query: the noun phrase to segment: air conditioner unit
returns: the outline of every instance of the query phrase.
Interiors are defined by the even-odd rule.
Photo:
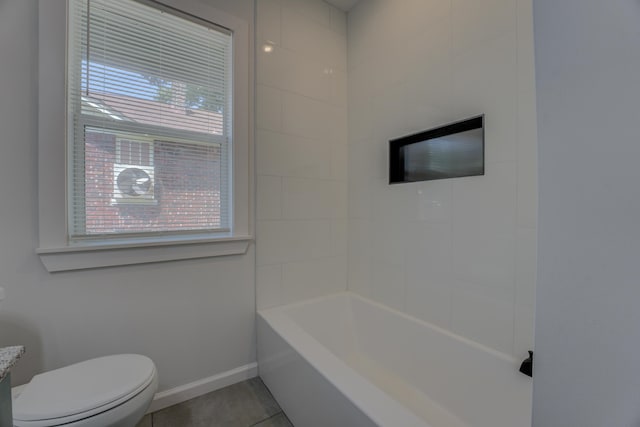
[[[113,196],[113,200],[114,204],[122,204],[126,203],[137,204],[155,204],[154,193],[154,166],[146,166],[122,164],[114,164],[114,172],[113,183],[114,187]]]

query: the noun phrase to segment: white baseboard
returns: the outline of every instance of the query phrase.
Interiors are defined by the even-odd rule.
[[[257,376],[258,372],[257,363],[254,362],[222,373],[173,388],[156,394],[147,412],[148,413],[154,412],[208,393],[219,389]]]

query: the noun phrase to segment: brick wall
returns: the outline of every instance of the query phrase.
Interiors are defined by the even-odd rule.
[[[153,143],[154,161],[154,200],[145,200],[146,203],[130,203],[114,198],[114,165],[116,161],[116,134],[87,132],[85,138],[85,181],[86,230],[87,234],[94,234],[176,230],[193,229],[211,229],[220,227],[220,184],[221,180],[220,161],[220,148],[213,146],[175,144],[167,142],[157,142]]]

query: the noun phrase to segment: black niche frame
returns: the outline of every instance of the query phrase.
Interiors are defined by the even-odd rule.
[[[439,178],[425,179],[427,180],[446,179],[469,176],[481,176],[485,174],[485,138],[484,115],[480,115],[474,117],[442,126],[428,130],[395,139],[389,141],[389,184],[396,184],[414,182],[421,182],[419,181],[406,181],[404,178],[405,174],[404,165],[405,163],[403,146],[408,145],[446,136],[477,129],[482,129],[482,172],[465,175],[457,175],[444,178]]]

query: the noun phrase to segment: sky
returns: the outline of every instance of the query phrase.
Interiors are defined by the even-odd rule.
[[[82,80],[81,84],[83,93],[87,88],[87,80],[89,80],[89,92],[104,92],[135,97],[147,100],[156,100],[158,93],[157,86],[150,84],[148,80],[140,74],[108,66],[94,62],[89,62],[89,66],[87,71],[87,62],[83,60],[82,69]]]

